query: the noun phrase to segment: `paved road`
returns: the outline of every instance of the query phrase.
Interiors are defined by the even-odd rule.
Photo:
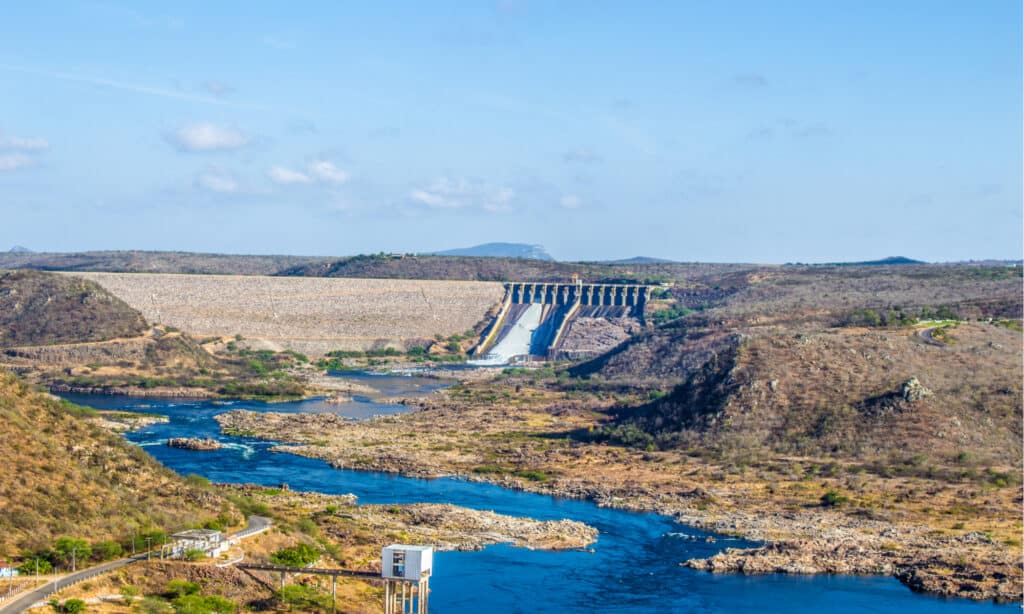
[[[937,327],[930,327],[920,330],[918,333],[919,335],[927,344],[939,347],[947,347],[946,344],[939,341],[934,338],[933,333]]]
[[[121,559],[85,569],[64,576],[40,587],[0,607],[0,614],[14,614],[23,612],[32,605],[69,586],[133,563],[146,559],[147,553]],[[269,518],[258,516],[249,516],[247,527],[230,536],[241,539],[262,532],[271,526],[272,522]]]

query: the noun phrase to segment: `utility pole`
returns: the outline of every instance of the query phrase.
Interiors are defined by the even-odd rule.
[[[37,555],[35,558],[35,577],[36,585],[38,585],[39,579],[39,558]]]
[[[147,547],[147,560],[151,560],[151,543],[152,537],[150,536],[146,536],[145,539],[146,539]]]
[[[76,570],[76,555],[77,547],[72,546],[72,572],[73,574]]]

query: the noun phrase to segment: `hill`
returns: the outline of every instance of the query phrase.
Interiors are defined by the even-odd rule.
[[[146,395],[210,396],[214,395],[299,396],[306,391],[295,375],[283,371],[305,363],[306,358],[296,353],[251,350],[219,337],[206,340],[211,351],[192,337],[166,325],[148,325],[143,315],[93,281],[70,275],[36,271],[0,272],[0,369],[9,368],[56,391],[119,392]]]
[[[830,263],[825,266],[876,266],[897,265],[920,264],[925,264],[925,262],[901,256],[892,256],[881,259],[867,261]]]
[[[643,256],[634,257],[616,260],[600,261],[604,264],[664,264],[671,263],[674,261],[659,258]]]
[[[42,345],[71,342],[92,342],[141,335],[146,329],[146,323],[138,312],[93,282],[76,278],[52,275],[31,271],[0,272],[0,347],[26,345]]]
[[[433,255],[452,256],[493,257],[525,259],[544,260],[549,261],[554,260],[552,256],[548,254],[542,245],[535,245],[516,243],[503,243],[498,242],[483,244],[471,247],[434,252]]]
[[[205,489],[190,484],[149,457],[142,450],[91,423],[90,411],[36,393],[9,372],[0,371],[0,446],[2,450],[6,475],[0,485],[0,556],[13,556],[22,551],[48,548],[56,537],[67,535],[95,541],[109,539],[124,541],[136,533],[157,530],[172,530],[224,516],[236,521],[241,518],[222,498]]]
[[[757,450],[871,460],[919,455],[931,462],[949,462],[963,453],[982,463],[1011,466],[1021,458],[1022,377],[1024,369],[1020,353],[1021,279],[1019,270],[992,268],[902,266],[822,269],[817,267],[718,277],[713,288],[698,284],[672,288],[666,311],[678,317],[626,342],[614,352],[573,368],[573,373],[626,389],[650,390],[653,401],[640,406],[619,406],[606,435],[632,445],[711,450],[728,455],[756,454]]]

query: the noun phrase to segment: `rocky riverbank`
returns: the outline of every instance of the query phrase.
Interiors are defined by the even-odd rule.
[[[982,518],[961,530],[942,528],[947,515],[937,515],[936,508],[958,510],[965,505],[987,505],[997,518],[1012,518],[1013,492],[970,488],[938,480],[894,478],[858,473],[856,479],[821,476],[810,481],[802,477],[816,462],[791,459],[784,462],[787,474],[726,468],[679,453],[636,451],[613,446],[547,437],[546,433],[579,430],[591,414],[584,408],[564,404],[541,412],[520,407],[482,408],[435,400],[419,400],[418,411],[399,417],[390,416],[355,422],[327,414],[284,414],[232,411],[216,417],[224,430],[244,432],[283,442],[274,450],[322,459],[337,467],[390,472],[419,477],[459,476],[527,491],[592,500],[603,506],[665,514],[702,529],[767,542],[761,549],[731,550],[703,561],[679,561],[691,567],[711,571],[754,573],[892,574],[914,589],[942,595],[1004,601],[1020,598],[1022,572],[1019,552],[971,527],[994,524]],[[864,499],[828,506],[819,501],[825,492],[837,489],[858,493]],[[892,503],[881,500],[874,493],[891,493]]]
[[[122,433],[130,431],[135,431],[156,424],[169,422],[169,417],[160,415],[140,414],[132,412],[116,411],[100,411],[96,417],[92,419],[93,423],[112,432]]]
[[[122,395],[147,398],[194,398],[198,399],[213,398],[219,396],[211,390],[191,387],[163,387],[143,388],[135,386],[80,386],[64,384],[54,384],[49,387],[50,392],[54,394]]]

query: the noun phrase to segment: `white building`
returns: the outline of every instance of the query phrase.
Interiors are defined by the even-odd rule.
[[[191,529],[176,533],[171,536],[174,541],[170,545],[170,557],[175,558],[183,557],[188,551],[197,550],[201,551],[208,557],[213,558],[227,551],[230,544],[224,539],[221,531],[209,529]]]
[[[382,548],[382,577],[387,579],[419,581],[430,576],[432,567],[432,558],[433,550],[431,546],[422,546],[393,544]]]

